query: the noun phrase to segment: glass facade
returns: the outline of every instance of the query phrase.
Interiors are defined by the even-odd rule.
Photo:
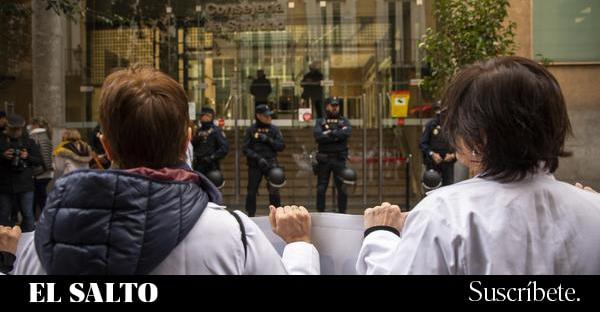
[[[414,80],[420,78],[421,67],[418,42],[425,29],[425,8],[422,0],[350,0],[328,1],[306,0],[252,1],[121,1],[111,5],[104,1],[88,1],[89,9],[101,15],[131,17],[126,23],[108,23],[100,18],[87,20],[86,27],[90,82],[96,88],[91,99],[92,113],[97,111],[99,89],[105,76],[116,68],[138,63],[149,64],[166,72],[183,84],[189,96],[192,114],[204,106],[213,106],[233,148],[222,166],[227,182],[224,192],[226,202],[234,207],[243,203],[247,184],[246,161],[241,151],[243,131],[254,119],[254,99],[249,89],[258,70],[264,71],[272,86],[267,102],[278,112],[274,123],[282,128],[287,148],[280,156],[280,162],[285,167],[288,183],[282,192],[283,202],[304,203],[314,209],[316,178],[311,171],[310,158],[317,149],[312,134],[313,121],[304,121],[299,114],[302,108],[310,108],[313,103],[302,99],[303,87],[300,83],[312,64],[319,64],[324,77],[323,83],[324,95],[343,98],[342,112],[351,120],[354,130],[350,145],[349,165],[357,171],[359,180],[350,195],[350,209],[380,202],[384,195],[387,200],[406,203],[407,183],[412,185],[411,194],[418,190],[414,178],[420,170],[419,154],[417,144],[423,119],[395,115],[391,95],[394,91],[408,91],[411,97],[410,108],[424,104]],[[410,155],[415,157],[414,175],[408,171],[406,163]],[[267,203],[266,189],[261,189],[258,205]],[[335,206],[328,204],[329,211]]]
[[[266,100],[276,112],[274,123],[282,129],[287,148],[279,157],[289,181],[282,192],[283,203],[301,203],[315,209],[316,179],[309,162],[316,149],[312,133],[315,121],[303,120],[304,113],[315,105],[303,95],[302,80],[311,65],[317,65],[323,75],[322,87],[325,95],[343,99],[342,111],[350,120],[354,128],[351,140],[349,165],[358,172],[358,183],[350,192],[349,211],[378,203],[383,199],[404,204],[409,193],[414,202],[420,191],[421,157],[418,144],[423,125],[431,114],[417,108],[428,106],[418,87],[422,69],[419,40],[431,22],[430,1],[418,0],[212,0],[113,0],[89,0],[85,2],[86,18],[75,23],[64,21],[65,104],[66,126],[90,130],[95,126],[102,80],[115,69],[135,64],[147,64],[167,73],[183,85],[190,100],[190,114],[193,119],[204,105],[216,109],[218,121],[225,131],[232,150],[221,166],[227,182],[224,189],[225,201],[231,207],[242,208],[246,192],[246,161],[241,149],[243,132],[254,120],[255,97],[249,92],[258,70],[263,70],[273,89]],[[25,116],[31,116],[32,98],[20,99],[18,90],[31,87],[31,66],[21,62],[18,80],[0,91],[6,110],[13,111],[11,101],[29,103],[13,109]],[[267,207],[267,190],[261,186],[258,206]],[[328,210],[332,210],[335,196],[328,192]],[[408,172],[407,159],[413,159]],[[399,102],[407,107],[398,109]],[[1,50],[9,55],[14,52]]]
[[[425,29],[436,27],[432,13],[435,0],[81,0],[83,17],[76,13],[69,18],[58,16],[44,6],[36,9],[49,14],[30,14],[38,0],[2,0],[0,26],[0,110],[18,113],[27,119],[40,115],[48,119],[58,134],[62,128],[77,128],[89,134],[96,125],[101,84],[105,77],[115,69],[138,63],[151,65],[169,74],[183,85],[191,102],[191,118],[203,105],[214,107],[232,148],[223,165],[226,180],[225,197],[230,206],[241,208],[246,192],[246,160],[241,152],[242,134],[253,119],[255,97],[249,91],[259,68],[271,82],[272,90],[265,99],[277,112],[275,123],[283,129],[288,149],[280,156],[289,180],[283,192],[284,202],[302,203],[314,209],[316,182],[309,161],[316,148],[312,133],[313,121],[303,121],[304,114],[313,104],[303,98],[303,78],[311,64],[321,65],[324,94],[343,98],[343,114],[351,119],[354,129],[350,144],[350,165],[357,171],[359,179],[351,193],[350,206],[360,208],[378,203],[382,198],[403,204],[408,193],[414,201],[421,196],[422,157],[418,145],[423,126],[431,116],[430,101],[418,90],[419,78],[430,71],[419,61],[424,57],[418,47]],[[563,161],[558,176],[574,183],[584,173],[595,182],[594,170],[588,170],[596,144],[588,123],[599,100],[594,84],[598,69],[597,2],[582,0],[511,1],[509,19],[517,23],[516,38],[518,55],[537,58],[545,62],[563,87],[577,140],[568,142],[568,149],[585,157],[583,161],[572,158]],[[266,189],[261,189],[259,200],[266,204]],[[456,181],[466,177],[466,173],[455,172]],[[413,159],[408,173],[405,159]],[[16,14],[14,8],[21,8],[24,14]]]

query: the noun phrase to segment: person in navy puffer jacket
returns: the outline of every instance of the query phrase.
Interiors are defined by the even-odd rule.
[[[12,274],[98,274],[121,275],[148,274],[319,274],[319,255],[310,241],[310,216],[304,207],[270,207],[273,230],[288,243],[281,258],[255,223],[240,211],[228,212],[223,205],[220,193],[208,179],[185,164],[184,157],[188,142],[188,100],[182,86],[165,74],[148,67],[135,67],[112,73],[104,82],[100,103],[101,142],[112,163],[111,170],[82,170],[68,174],[56,181],[35,232],[22,234]]]

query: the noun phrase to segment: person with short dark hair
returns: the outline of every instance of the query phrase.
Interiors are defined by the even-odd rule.
[[[23,234],[17,252],[13,274],[87,275],[198,274],[319,274],[319,254],[310,242],[310,216],[304,207],[270,207],[270,219],[273,229],[287,244],[281,257],[255,223],[241,212],[228,212],[216,187],[203,176],[191,170],[183,161],[190,138],[188,134],[189,124],[188,99],[182,86],[167,75],[151,67],[135,67],[111,73],[105,80],[100,97],[99,118],[103,133],[99,138],[113,164],[112,170],[81,170],[73,172],[57,180],[51,192],[35,233]]]
[[[0,137],[0,225],[13,225],[16,218],[16,213],[20,210],[22,217],[21,229],[25,232],[30,232],[34,230],[34,225],[35,221],[33,208],[34,202],[34,191],[33,168],[37,166],[42,165],[43,161],[37,145],[32,139],[24,135],[25,121],[21,116],[14,114],[9,116],[5,135]]]
[[[192,139],[193,151],[193,169],[206,175],[208,173],[212,171],[220,171],[220,160],[224,159],[227,155],[229,148],[225,135],[221,129],[214,124],[215,112],[211,107],[205,107],[201,109],[200,118],[200,125]]]
[[[272,124],[272,119],[273,111],[266,105],[259,105],[256,109],[255,114],[256,122],[246,129],[244,138],[243,153],[247,157],[248,173],[248,181],[246,203],[246,209],[250,217],[255,216],[256,210],[256,199],[261,180],[264,176],[267,181],[267,187],[269,194],[270,205],[281,206],[281,200],[278,188],[272,185],[269,181],[269,174],[270,170],[279,166],[277,159],[277,154],[285,149],[285,145],[282,134],[278,127]]]
[[[250,88],[250,93],[254,96],[255,102],[255,107],[262,105],[268,105],[268,98],[272,91],[271,82],[267,78],[264,70],[257,70],[257,76],[252,82]]]
[[[549,71],[537,62],[520,57],[506,56],[475,63],[459,71],[449,84],[442,101],[448,112],[443,124],[451,144],[456,150],[458,159],[476,173],[475,178],[433,191],[408,214],[402,214],[397,206],[387,203],[365,210],[366,235],[357,262],[357,272],[364,274],[600,274],[600,195],[556,180],[552,174],[559,168],[559,158],[570,155],[565,149],[565,140],[572,131],[563,94],[557,81]]]

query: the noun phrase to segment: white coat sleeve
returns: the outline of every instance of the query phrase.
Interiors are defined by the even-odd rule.
[[[366,237],[360,251],[356,267],[359,274],[411,274],[430,275],[459,274],[464,271],[464,263],[461,259],[463,245],[463,241],[457,233],[452,228],[448,222],[435,213],[423,209],[415,210],[408,215],[401,237],[386,231],[376,231]]]
[[[314,245],[304,242],[297,242],[295,243],[287,244],[283,252],[282,261],[288,273],[294,275],[320,275],[320,261],[318,252]]]
[[[361,250],[360,250],[356,267],[357,273],[361,275],[382,275],[391,273],[395,253],[400,242],[400,237],[391,232],[383,230],[379,230],[373,232],[366,236],[363,242]]]
[[[283,253],[283,257],[280,257],[276,250],[259,227],[253,221],[240,211],[234,212],[239,215],[243,223],[246,232],[247,246],[247,254],[244,267],[244,274],[249,275],[266,275],[293,274],[320,275],[320,270],[319,255],[316,249],[312,244],[299,242],[286,245]]]
[[[11,274],[18,275],[45,275],[46,273],[42,266],[35,249],[34,238],[35,232],[22,233],[22,234],[17,247],[16,260],[14,264],[14,268]]]

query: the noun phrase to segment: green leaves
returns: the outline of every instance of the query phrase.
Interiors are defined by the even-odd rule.
[[[2,1],[0,4],[0,17],[4,18],[11,17],[27,17],[32,13],[31,8],[27,6],[22,3],[18,3],[13,1],[5,1],[7,2]]]
[[[58,15],[64,16],[75,23],[79,17],[86,17],[95,19],[95,21],[103,23],[110,26],[129,25],[137,23],[141,20],[145,25],[154,26],[163,17],[155,12],[164,12],[164,7],[159,5],[154,5],[150,7],[147,5],[137,5],[133,6],[131,1],[117,1],[113,0],[104,6],[108,5],[109,10],[96,10],[86,7],[83,0],[33,0],[36,1],[45,1],[45,10],[51,10]],[[0,17],[16,20],[23,20],[29,18],[32,13],[31,7],[18,0],[0,0]],[[131,7],[131,11],[129,15],[125,16],[114,13],[112,8],[117,6],[124,7]],[[135,11],[132,10],[135,6]]]
[[[74,18],[82,13],[82,5],[80,0],[47,0],[47,5],[46,10],[53,10],[56,14],[60,15],[64,15],[71,20],[73,21],[77,20]]]
[[[431,77],[426,77],[423,83],[423,89],[435,99],[439,99],[444,88],[449,80],[460,67],[484,59],[500,55],[513,54],[515,49],[514,38],[514,29],[517,25],[513,22],[504,22],[508,15],[509,0],[436,0],[434,8],[434,15],[437,25],[436,30],[429,28],[426,33],[420,46],[426,54],[424,61],[431,66],[432,72]]]

